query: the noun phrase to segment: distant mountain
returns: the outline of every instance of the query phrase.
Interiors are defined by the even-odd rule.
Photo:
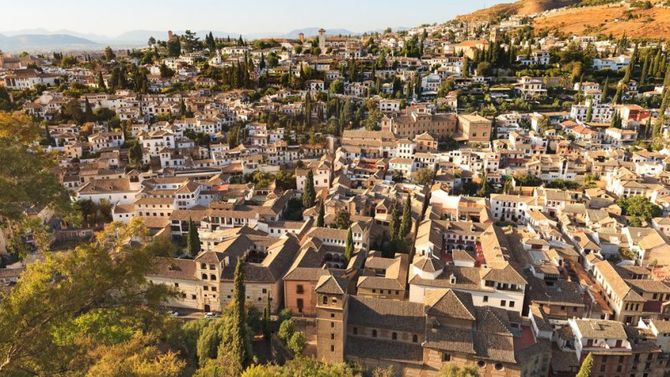
[[[0,50],[11,52],[22,51],[65,50],[71,50],[101,48],[100,44],[87,39],[66,34],[20,34],[8,36],[0,34]]]
[[[99,49],[109,46],[116,48],[126,48],[146,46],[148,40],[152,36],[158,40],[166,40],[168,30],[131,30],[115,36],[110,36],[82,33],[69,30],[50,31],[45,29],[35,28],[0,32],[0,50],[11,52],[22,51],[71,50]],[[301,32],[308,37],[316,36],[320,27],[308,27],[294,30],[287,33],[271,32],[243,33],[211,30],[215,37],[222,38],[230,37],[236,39],[241,35],[245,39],[250,40],[260,38],[282,38],[297,39]],[[350,35],[363,34],[341,28],[326,29],[326,35]],[[203,39],[210,30],[195,30],[198,37]],[[172,30],[175,34],[179,35],[183,34],[185,30]]]

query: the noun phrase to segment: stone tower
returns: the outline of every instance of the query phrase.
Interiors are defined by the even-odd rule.
[[[326,49],[326,34],[325,36],[326,31],[322,28],[318,31],[319,33],[318,40],[320,49],[322,54],[324,54]]]
[[[317,359],[331,363],[340,362],[344,362],[344,353],[346,341],[347,315],[347,307],[346,280],[330,275],[322,275],[317,283],[316,287],[317,303],[316,307],[317,311]]]

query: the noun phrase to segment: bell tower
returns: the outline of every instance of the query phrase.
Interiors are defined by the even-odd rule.
[[[347,284],[346,280],[330,275],[325,275],[320,277],[315,289],[317,298],[317,359],[330,363],[345,362],[344,350],[346,345],[347,313],[347,304],[348,296],[346,293],[346,288]]]

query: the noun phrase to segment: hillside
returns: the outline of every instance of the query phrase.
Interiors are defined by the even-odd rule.
[[[10,36],[0,35],[0,50],[12,52],[14,51],[35,50],[43,50],[66,49],[70,50],[79,49],[99,48],[100,45],[87,39],[64,34],[52,34],[48,35],[38,34],[23,34]]]
[[[464,21],[484,21],[501,17],[508,17],[514,15],[529,15],[563,7],[575,4],[580,0],[518,0],[517,2],[498,4],[494,6],[476,11],[466,15],[458,16],[457,19]]]
[[[608,35],[621,36],[625,33],[628,37],[654,39],[663,38],[670,38],[670,8],[655,7],[650,9],[631,8],[627,5],[615,4],[617,5],[607,5],[564,9],[535,19],[534,26],[537,31],[548,30],[559,30],[564,33],[586,35]]]

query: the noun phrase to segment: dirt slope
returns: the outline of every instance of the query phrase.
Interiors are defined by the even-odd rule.
[[[608,35],[621,36],[625,33],[628,37],[654,39],[663,38],[670,38],[670,8],[655,7],[650,9],[631,8],[626,5],[608,5],[564,9],[535,19],[534,26],[537,31],[546,30],[559,30],[565,33],[583,35]]]

